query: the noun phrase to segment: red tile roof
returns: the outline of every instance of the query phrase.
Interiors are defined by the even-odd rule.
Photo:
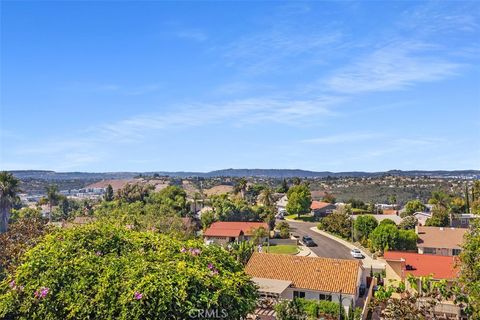
[[[319,201],[312,201],[310,208],[311,210],[315,210],[322,209],[328,206],[333,205],[331,203]]]
[[[268,224],[261,222],[214,222],[204,233],[205,236],[238,237],[242,232],[246,235],[253,235],[253,229],[257,229],[261,227],[269,231]]]
[[[398,211],[394,209],[384,209],[383,212],[384,215],[397,215]]]
[[[411,253],[407,252],[388,251],[384,253],[384,259],[387,261],[396,261],[405,260],[405,267],[403,271],[405,275],[410,274],[418,277],[431,275],[435,279],[453,279],[457,278],[458,268],[455,267],[458,258],[453,256],[442,256],[426,254]],[[412,266],[412,270],[406,270],[406,265]]]

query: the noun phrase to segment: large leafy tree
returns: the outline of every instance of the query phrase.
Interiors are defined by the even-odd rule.
[[[296,214],[299,218],[301,214],[305,214],[310,212],[310,207],[312,202],[311,195],[310,191],[307,185],[303,184],[298,184],[300,185],[295,185],[291,187],[288,191],[287,195],[288,201],[286,209],[289,214]]]
[[[242,199],[245,199],[247,189],[248,185],[247,180],[244,178],[240,178],[234,188],[234,193],[236,194],[240,194]]]
[[[426,207],[420,200],[411,200],[406,203],[405,208],[404,216],[413,214],[416,212],[421,212],[425,211]]]
[[[365,241],[373,230],[378,226],[378,222],[373,216],[369,215],[359,215],[356,219],[354,223],[355,238],[360,240]]]
[[[352,232],[352,220],[349,214],[347,214],[342,208],[341,210],[337,210],[333,213],[321,219],[319,225],[318,223],[318,228],[337,235],[344,238],[350,239],[352,235],[351,230]]]
[[[8,229],[8,225],[12,208],[14,204],[17,200],[17,194],[20,190],[19,185],[19,180],[17,179],[10,173],[4,171],[0,173],[0,233],[6,232]]]
[[[186,198],[186,192],[181,188],[177,186],[169,186],[158,192],[151,193],[147,200],[148,204],[149,203],[155,204],[159,206],[159,210],[164,213],[169,213],[173,215],[186,216],[189,211],[188,208]]]
[[[369,237],[372,249],[373,249],[382,253],[386,250],[412,250],[416,249],[416,242],[418,237],[413,230],[399,230],[395,224],[386,223],[382,223],[376,228],[371,233]]]
[[[134,184],[129,184],[125,185],[122,189],[117,190],[116,199],[117,199],[123,202],[132,203],[138,201],[144,202],[149,195],[153,190],[154,186],[147,184],[136,183]]]
[[[240,319],[255,309],[256,287],[233,256],[218,246],[206,246],[200,241],[195,240],[184,242],[156,233],[135,231],[99,223],[60,231],[49,235],[26,254],[24,262],[13,276],[0,283],[0,318],[15,319],[188,319],[199,310],[217,310],[222,313],[226,312],[228,319]]]

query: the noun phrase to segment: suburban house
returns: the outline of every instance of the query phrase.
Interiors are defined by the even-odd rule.
[[[417,219],[418,223],[418,225],[423,226],[425,225],[427,219],[431,218],[432,217],[432,213],[430,212],[416,212],[412,215]]]
[[[261,297],[278,300],[285,299],[301,298],[339,302],[341,293],[343,306],[348,308],[356,303],[359,296],[359,290],[363,275],[363,267],[360,261],[328,258],[261,253],[254,253],[250,259],[245,269],[246,273],[251,276],[253,281],[258,285]]]
[[[214,222],[211,226],[204,231],[203,235],[205,243],[216,243],[222,245],[232,242],[247,241],[251,239],[254,234],[255,230],[259,228],[264,228],[269,234],[269,228],[267,223],[261,222]],[[262,242],[268,242],[269,237],[267,236],[260,241]]]
[[[406,252],[386,251],[383,257],[386,262],[386,267],[385,286],[397,285],[402,281],[408,290],[414,290],[407,280],[409,275],[417,277],[431,276],[433,280],[447,280],[447,282],[452,282],[457,278],[458,270],[456,266],[457,257],[414,253]],[[443,301],[435,307],[435,313],[445,317],[441,319],[461,319],[461,312],[460,308],[450,301]],[[419,279],[418,287],[421,288]]]
[[[468,213],[464,213],[466,214],[458,214],[453,216],[451,225],[453,226],[451,227],[462,228],[469,228],[474,219],[475,219],[479,218],[479,215]]]
[[[331,203],[319,201],[312,201],[310,208],[313,215],[319,217],[324,217],[332,213],[336,209],[336,205]]]
[[[419,254],[429,254],[445,256],[457,256],[461,251],[461,245],[463,242],[463,238],[467,230],[463,228],[433,227],[417,226],[415,230],[418,236],[418,241],[417,245]]]

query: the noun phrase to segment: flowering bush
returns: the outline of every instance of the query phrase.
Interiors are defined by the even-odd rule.
[[[44,240],[25,254],[24,263],[18,267],[14,274],[0,283],[0,318],[15,319],[187,319],[196,316],[198,310],[214,310],[228,314],[228,320],[243,317],[255,307],[256,289],[243,270],[241,265],[224,250],[216,246],[204,246],[201,242],[193,240],[182,242],[157,233],[136,231],[110,225],[94,224],[67,230],[61,230],[46,236]]]

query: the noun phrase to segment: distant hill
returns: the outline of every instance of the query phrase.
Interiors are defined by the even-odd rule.
[[[156,174],[162,176],[177,177],[181,178],[190,177],[203,177],[207,178],[216,177],[254,177],[277,178],[289,178],[293,177],[310,178],[339,177],[373,177],[385,175],[406,176],[422,176],[446,178],[451,177],[480,178],[480,170],[459,170],[451,171],[439,170],[431,171],[415,170],[411,171],[393,170],[382,172],[347,172],[311,171],[296,169],[223,169],[204,173],[200,172],[167,172],[163,171],[153,172],[106,172],[102,173],[82,172],[61,172],[38,170],[21,170],[11,171],[18,179],[39,179],[52,181],[59,180],[96,180],[119,179],[131,179],[140,175],[149,176]]]

